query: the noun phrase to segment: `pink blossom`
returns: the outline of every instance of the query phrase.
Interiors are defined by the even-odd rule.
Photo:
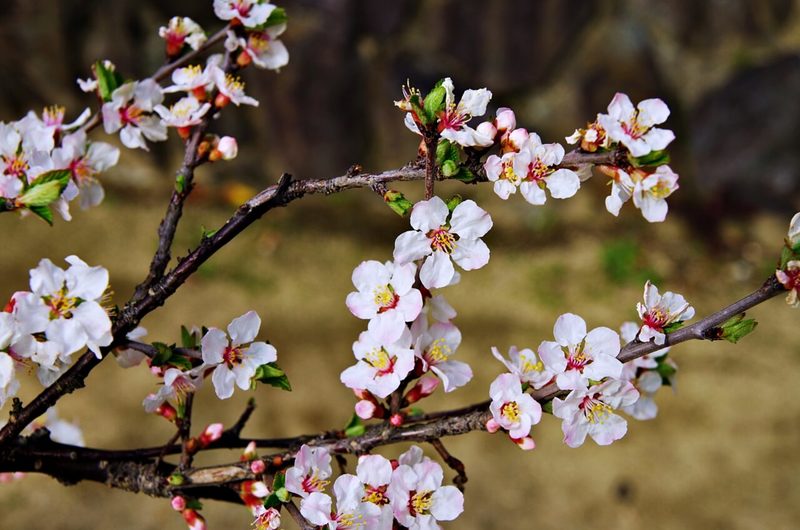
[[[528,394],[522,391],[522,385],[518,374],[507,373],[499,375],[491,384],[489,394],[492,400],[490,407],[492,418],[487,424],[487,431],[494,432],[502,428],[508,431],[511,438],[515,440],[523,439],[529,436],[531,426],[540,422],[542,413],[541,405]]]
[[[628,148],[634,157],[641,157],[653,151],[663,150],[675,137],[673,131],[652,127],[666,121],[670,113],[666,104],[661,100],[656,98],[641,101],[635,109],[628,96],[622,93],[616,93],[608,107],[608,114],[598,114],[598,121],[612,141],[620,142]]]
[[[322,492],[330,482],[328,478],[332,475],[331,462],[331,457],[327,449],[323,447],[312,447],[304,444],[296,454],[294,466],[287,470],[285,487],[291,492],[304,498],[315,492]]]
[[[427,321],[423,315],[415,323],[412,330],[416,337],[415,350],[416,356],[422,360],[423,369],[432,371],[442,382],[445,392],[450,392],[466,384],[472,379],[473,373],[469,365],[461,361],[451,359],[461,343],[461,334],[458,328],[450,323],[436,322],[428,328]]]
[[[494,357],[502,363],[510,372],[519,376],[521,382],[530,384],[533,388],[538,389],[542,388],[552,380],[555,375],[537,356],[535,352],[528,348],[518,350],[515,346],[509,347],[509,359],[507,360],[502,356],[497,348],[493,347],[491,350]]]
[[[361,333],[358,341],[353,344],[353,351],[358,361],[356,365],[349,367],[341,373],[341,381],[351,389],[365,389],[380,398],[385,398],[399,387],[400,383],[414,367],[414,352],[411,348],[412,336],[410,331],[404,327],[399,337],[392,341],[384,341],[377,335],[370,330]]]
[[[686,300],[683,296],[669,291],[660,296],[658,289],[648,279],[644,288],[644,303],[637,303],[637,311],[643,322],[638,337],[643,342],[648,342],[652,339],[657,344],[662,346],[665,342],[665,329],[671,325],[690,319],[694,316],[695,310]]]

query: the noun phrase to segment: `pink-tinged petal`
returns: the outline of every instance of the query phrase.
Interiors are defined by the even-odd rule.
[[[453,486],[444,486],[435,491],[432,496],[432,504],[430,510],[431,514],[436,520],[443,521],[450,521],[456,519],[463,511],[464,498],[462,492]]]
[[[639,111],[637,118],[637,121],[641,126],[648,127],[665,122],[670,114],[668,106],[660,99],[656,98],[642,100],[637,106]]]
[[[589,425],[589,433],[594,441],[601,446],[609,445],[615,441],[621,439],[627,433],[627,421],[619,415],[611,414],[605,418],[603,422]]]
[[[562,373],[566,370],[567,365],[567,361],[563,351],[558,343],[550,341],[543,341],[540,345],[537,351],[539,357],[548,369],[557,374]]]
[[[532,437],[526,435],[525,437],[517,439],[512,438],[512,441],[516,443],[522,450],[527,451],[535,449],[535,443]]]
[[[362,319],[371,319],[377,315],[378,307],[374,300],[375,296],[369,291],[354,292],[349,293],[346,299],[346,305],[353,315]]]
[[[654,419],[658,413],[658,407],[653,398],[646,395],[642,395],[637,402],[630,406],[623,408],[624,411],[636,420],[643,421]]]
[[[423,285],[429,289],[445,287],[450,283],[454,273],[454,267],[449,255],[441,251],[435,251],[432,255],[427,258],[420,269],[420,279]]]
[[[300,507],[301,515],[312,524],[316,526],[326,525],[331,521],[330,516],[332,508],[332,500],[328,495],[318,492],[314,492],[301,500]]]
[[[542,205],[546,203],[547,198],[543,189],[539,187],[537,183],[525,182],[521,182],[519,190],[527,202],[533,205]]]
[[[581,343],[586,336],[586,322],[579,316],[571,313],[567,313],[560,316],[555,323],[553,331],[556,341],[562,346],[577,345]]]
[[[515,194],[518,188],[512,183],[507,180],[497,180],[493,186],[493,190],[501,199],[506,200],[509,198],[511,194]]]
[[[490,251],[487,245],[480,239],[475,240],[461,239],[452,254],[452,259],[463,269],[468,271],[481,268],[487,264],[490,258]]]
[[[582,373],[577,370],[571,369],[557,375],[556,382],[558,388],[565,390],[570,390],[583,389],[587,387],[589,382],[589,378],[587,374],[589,367],[587,367]]]
[[[578,420],[574,422],[569,422],[565,419],[562,423],[562,431],[564,435],[564,443],[571,448],[575,448],[581,446],[585,441],[588,431],[588,422]]]
[[[146,151],[149,151],[140,129],[129,124],[122,128],[120,135],[121,142],[127,147],[133,149],[140,148]]]
[[[499,361],[511,372],[516,373],[517,367],[510,363],[505,359],[497,348],[493,346],[491,350],[492,355]]]
[[[441,198],[435,196],[428,200],[416,203],[412,210],[410,218],[410,223],[413,228],[424,233],[437,228],[445,224],[449,213],[447,206]]]
[[[399,300],[394,312],[401,314],[404,321],[411,322],[415,320],[422,310],[423,304],[422,296],[419,290],[415,289],[412,289],[399,299]]]
[[[625,122],[629,121],[634,117],[635,109],[629,97],[623,93],[616,93],[612,100],[609,104],[607,109],[610,117],[617,121]]]
[[[446,361],[430,367],[439,376],[442,381],[445,392],[450,392],[466,384],[472,379],[473,375],[471,367],[466,363],[459,361]]]
[[[227,329],[231,339],[231,344],[236,346],[248,343],[253,341],[258,333],[261,324],[261,320],[257,313],[252,310],[233,320],[229,325]]]
[[[228,399],[233,395],[236,376],[226,365],[220,364],[214,370],[212,374],[212,382],[217,396],[221,399]]]
[[[391,344],[399,339],[407,328],[402,315],[399,311],[393,310],[379,314],[370,320],[368,326],[368,330],[373,337],[382,344]]]
[[[352,275],[352,282],[358,291],[369,293],[377,286],[384,286],[389,284],[392,277],[392,271],[384,264],[375,260],[364,261],[355,268]]]
[[[364,494],[364,487],[359,478],[351,474],[343,474],[338,477],[335,482],[333,488],[337,503],[337,511],[341,513],[355,509],[360,502]]]
[[[653,128],[645,134],[642,138],[650,147],[654,151],[660,151],[666,148],[675,138],[675,134],[670,130],[655,128]]]
[[[396,238],[393,256],[396,262],[400,264],[405,264],[422,258],[431,254],[432,250],[430,241],[424,233],[416,231],[408,231],[401,234]]]
[[[488,180],[493,182],[498,181],[500,176],[503,171],[503,166],[502,159],[496,155],[489,156],[484,164],[484,168]]]
[[[201,351],[204,363],[208,365],[215,365],[223,362],[223,354],[225,350],[229,345],[227,336],[223,331],[216,328],[210,328],[201,341]]]
[[[451,231],[459,235],[461,239],[474,240],[484,236],[491,228],[493,224],[490,214],[481,208],[472,200],[467,200],[457,205],[453,212],[451,220]]]
[[[559,169],[547,177],[546,182],[547,187],[550,191],[552,197],[558,199],[565,199],[574,196],[580,187],[580,180],[578,176],[574,171],[567,169]]]
[[[376,371],[371,365],[363,361],[359,361],[356,365],[349,367],[342,372],[340,376],[340,380],[346,387],[353,389],[366,389],[367,387],[372,381],[375,375]]]
[[[232,371],[234,375],[236,385],[243,390],[249,390],[251,386],[251,379],[255,374],[255,367],[247,363],[243,363],[233,367]]]
[[[377,372],[375,377],[369,381],[365,388],[377,397],[382,399],[387,397],[399,387],[401,381],[399,376],[393,372],[380,375]]]
[[[277,361],[277,351],[275,347],[264,342],[253,342],[244,353],[249,363],[256,367],[269,363]]]
[[[486,421],[486,428],[488,433],[495,433],[503,427],[493,418]],[[499,416],[499,409],[495,410],[497,409],[493,403],[490,407],[493,416]]]
[[[535,400],[532,396],[526,393],[522,393],[516,400],[521,410],[530,420],[531,424],[537,424],[541,421],[542,413],[542,408],[540,403]]]
[[[800,240],[800,211],[793,216],[790,222],[789,230],[788,231],[787,236],[790,241],[791,245],[796,245]]]
[[[416,266],[412,263],[407,263],[402,265],[389,262],[387,262],[386,267],[388,269],[393,269],[390,281],[378,285],[390,284],[398,295],[402,296],[411,291],[415,280],[416,272]]]
[[[607,355],[598,355],[594,357],[593,362],[586,366],[583,373],[584,377],[594,380],[600,380],[606,377],[619,378],[621,377],[623,365],[619,360],[614,357]]]
[[[364,455],[359,458],[356,472],[359,479],[365,484],[377,487],[390,483],[393,469],[389,460],[380,455]]]

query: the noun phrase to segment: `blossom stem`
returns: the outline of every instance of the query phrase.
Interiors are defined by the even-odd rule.
[[[428,200],[432,198],[434,194],[434,183],[437,171],[436,158],[436,151],[438,140],[438,136],[434,134],[425,134],[425,138],[424,140],[426,149],[425,168],[425,200]]]

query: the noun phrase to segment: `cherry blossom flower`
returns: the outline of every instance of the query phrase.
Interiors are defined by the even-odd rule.
[[[211,378],[219,399],[227,399],[233,394],[234,384],[244,391],[250,388],[251,380],[259,366],[275,361],[277,357],[276,349],[271,345],[264,342],[253,342],[260,328],[261,319],[253,310],[231,321],[228,327],[228,335],[216,328],[210,328],[201,341],[202,358],[206,367],[216,366]]]
[[[633,404],[622,407],[623,411],[638,420],[646,420],[657,417],[658,408],[654,398],[655,393],[662,387],[663,378],[658,369],[660,363],[667,363],[673,370],[677,371],[677,365],[670,359],[664,357],[671,348],[667,347],[652,353],[637,358],[624,364],[621,379],[632,383],[639,393],[639,399]],[[636,339],[640,326],[634,322],[624,322],[620,329],[620,334],[624,344]]]
[[[111,344],[111,322],[106,312],[99,303],[108,287],[108,270],[99,266],[91,267],[74,255],[64,259],[71,265],[66,271],[56,266],[48,259],[41,260],[38,266],[30,271],[30,286],[33,293],[20,293],[15,298],[15,312],[21,333],[44,333],[47,340],[53,342],[47,350],[52,355],[54,345],[62,355],[67,356],[87,346],[99,358],[103,357],[100,348]]]
[[[465,90],[459,102],[455,102],[453,81],[448,77],[441,83],[446,92],[445,101],[445,110],[439,115],[438,127],[441,137],[463,146],[491,146],[494,141],[493,136],[482,134],[466,124],[473,118],[485,114],[487,106],[493,94],[486,88],[475,90],[471,89]]]
[[[509,347],[509,360],[504,358],[496,347],[492,347],[491,351],[494,357],[502,363],[508,369],[510,373],[518,375],[521,382],[530,384],[534,389],[540,389],[549,383],[555,375],[537,356],[535,352],[528,348],[519,350],[514,346]]]
[[[289,52],[283,43],[277,39],[286,29],[286,24],[275,25],[271,26],[262,31],[256,31],[248,32],[246,39],[239,37],[232,31],[228,31],[228,35],[225,45],[226,49],[232,52],[240,48],[243,54],[236,61],[243,66],[251,62],[261,69],[277,70],[289,63]]]
[[[526,449],[533,449],[535,445],[529,435],[532,426],[540,422],[542,413],[541,405],[528,394],[522,391],[522,386],[519,375],[511,373],[506,373],[499,376],[492,382],[489,394],[492,400],[490,407],[492,418],[487,423],[487,430],[491,433],[495,432],[501,428],[507,430],[511,439]]]
[[[583,444],[588,434],[599,445],[608,445],[623,437],[627,431],[627,421],[612,411],[627,407],[635,403],[639,397],[638,392],[630,382],[612,379],[603,383],[586,388],[575,388],[565,399],[557,398],[553,399],[553,414],[562,420],[562,431],[564,435],[564,442],[570,447],[577,447]]]
[[[787,263],[785,270],[776,270],[775,276],[778,280],[789,292],[786,298],[786,303],[795,308],[800,307],[800,260],[792,260]]]
[[[85,210],[101,203],[104,197],[104,191],[96,176],[117,164],[120,153],[119,149],[105,142],[88,142],[85,131],[78,131],[67,136],[63,139],[60,147],[53,150],[52,155],[53,165],[58,168],[70,169],[71,179],[62,196],[69,201],[77,195],[80,199],[80,207]]]
[[[358,291],[348,294],[346,301],[347,306],[356,317],[373,321],[377,335],[383,340],[395,341],[406,328],[405,323],[415,320],[422,309],[423,303],[420,290],[413,288],[417,268],[412,262],[401,265],[388,261],[384,264],[373,260],[363,262],[353,271],[352,280]]]
[[[379,455],[361,455],[358,461],[356,472],[358,478],[364,486],[364,493],[361,500],[372,504],[378,507],[380,512],[376,526],[376,530],[391,530],[394,517],[387,491],[392,478],[393,469],[389,460]]]
[[[632,360],[624,365],[626,367],[630,366],[636,368],[640,368],[650,370],[657,368],[659,358],[669,353],[670,347],[666,347],[655,352],[647,354]],[[640,325],[634,322],[629,321],[622,324],[620,328],[620,335],[623,345],[635,340],[640,330]]]
[[[552,169],[561,162],[565,153],[564,148],[559,144],[543,144],[538,134],[530,133],[526,142],[521,150],[513,159],[513,172],[521,178],[519,189],[526,201],[534,205],[540,205],[546,202],[545,188],[549,190],[553,198],[562,199],[572,197],[580,187],[580,179],[574,171],[566,168]]]
[[[175,399],[180,403],[184,402],[187,395],[196,391],[202,383],[203,379],[199,371],[191,370],[186,372],[177,368],[171,367],[164,372],[163,385],[156,394],[151,394],[143,401],[143,405],[147,413],[153,413],[167,400]]]
[[[352,528],[379,529],[377,525],[381,514],[380,508],[374,504],[362,501],[364,494],[364,486],[355,475],[343,474],[337,478],[334,484],[334,493],[336,497],[336,510],[332,509],[332,500],[328,495],[315,491],[301,501],[300,510],[302,515],[311,523],[317,525],[327,525],[330,530]]]
[[[400,265],[425,258],[420,271],[420,279],[426,288],[437,288],[449,285],[454,278],[455,270],[451,259],[466,271],[481,268],[488,262],[490,254],[488,247],[480,238],[484,236],[492,226],[491,217],[472,200],[465,201],[456,206],[451,215],[443,200],[438,197],[434,197],[429,200],[418,202],[412,210],[410,221],[413,230],[400,234],[395,241],[394,259]]]
[[[65,133],[76,129],[85,123],[92,114],[89,108],[84,109],[77,119],[68,124],[64,124],[66,108],[62,106],[53,105],[43,109],[41,119],[35,112],[30,111],[20,120],[14,123],[23,138],[23,147],[27,150],[51,151]]]
[[[201,26],[188,17],[180,17],[176,16],[171,18],[167,26],[163,26],[159,28],[159,36],[166,41],[166,54],[171,57],[180,54],[186,44],[193,50],[197,50],[208,39]]]
[[[416,463],[412,454],[412,459],[400,459],[400,464],[394,471],[388,492],[395,518],[402,525],[408,528],[418,530],[435,530],[439,528],[438,521],[450,521],[458,517],[463,511],[463,494],[454,486],[442,486],[443,471],[440,465],[427,457]]]
[[[601,148],[608,148],[608,138],[604,129],[597,121],[587,124],[586,129],[576,129],[573,134],[565,138],[568,144],[572,145],[580,143],[580,147],[583,151],[590,152],[595,152]]]
[[[181,99],[168,108],[162,105],[156,105],[154,108],[155,112],[162,118],[163,122],[167,127],[186,128],[199,124],[212,106],[209,102],[201,104],[194,96],[188,96]]]
[[[209,160],[213,162],[220,160],[230,161],[236,158],[238,154],[238,144],[236,138],[229,136],[224,136],[219,139],[209,155]]]
[[[620,338],[616,332],[606,327],[598,327],[587,333],[585,321],[577,315],[566,313],[558,318],[554,326],[554,336],[557,341],[543,341],[538,348],[538,353],[545,366],[556,374],[556,382],[559,388],[569,390],[585,387],[590,379],[598,381],[606,377],[619,378],[622,370],[622,363],[616,358],[620,350]]]
[[[666,121],[670,113],[666,104],[660,99],[647,99],[640,102],[635,109],[627,95],[617,92],[608,107],[608,114],[599,114],[597,120],[612,141],[619,142],[626,146],[634,157],[640,157],[648,154],[652,151],[664,150],[675,137],[672,131],[652,127]]]
[[[258,26],[266,22],[272,12],[277,6],[258,0],[214,0],[213,6],[215,15],[222,20],[227,20],[233,22],[238,21],[247,28]]]
[[[668,206],[665,199],[678,189],[678,175],[672,171],[668,165],[661,165],[652,173],[637,181],[633,191],[633,201],[635,206],[640,209],[644,218],[650,222],[664,222],[668,211]]]
[[[193,94],[197,100],[204,100],[206,95],[207,89],[214,86],[214,81],[212,78],[212,70],[219,65],[212,64],[203,68],[198,65],[193,65],[177,69],[173,72],[171,77],[173,84],[163,89],[163,93],[173,93],[182,91]]]
[[[484,164],[484,169],[488,180],[494,183],[493,187],[494,193],[504,200],[507,200],[511,194],[516,193],[517,189],[521,183],[524,175],[515,171],[515,160],[519,154],[516,151],[504,153],[501,158],[496,155],[490,155]]]
[[[428,328],[426,319],[423,315],[412,325],[412,333],[416,336],[415,353],[422,361],[424,370],[429,370],[435,373],[442,382],[445,392],[450,392],[468,383],[473,377],[472,369],[467,363],[451,359],[461,343],[461,334],[458,328],[450,323],[436,322]]]
[[[281,519],[280,512],[275,508],[266,508],[262,505],[255,507],[255,514],[254,512],[255,519],[252,525],[258,530],[278,530],[281,526]]]
[[[10,398],[16,395],[20,387],[20,383],[15,374],[16,367],[14,358],[4,350],[8,348],[8,341],[4,341],[7,343],[0,350],[0,408],[2,408],[6,401]],[[11,316],[7,313],[1,315],[9,315],[9,320]],[[2,346],[1,341],[0,346]]]
[[[330,481],[328,480],[332,473],[331,464],[331,457],[327,449],[323,447],[312,447],[304,444],[296,454],[294,466],[288,469],[285,476],[286,480],[285,485],[288,491],[304,498],[315,492],[323,492]]]
[[[120,139],[125,146],[132,149],[137,148],[148,149],[144,138],[153,141],[164,141],[167,137],[166,126],[156,117],[151,114],[156,106],[164,99],[160,86],[150,78],[140,81],[126,83],[114,90],[111,96],[111,101],[103,104],[102,113],[104,128],[106,133],[111,134],[121,130]]]
[[[404,327],[398,338],[389,342],[385,342],[369,330],[361,333],[358,341],[353,344],[353,351],[358,361],[356,365],[349,367],[341,373],[341,381],[348,387],[354,389],[365,389],[380,398],[385,398],[399,387],[400,383],[414,367],[415,360],[414,351],[411,347],[412,336],[408,328]]]
[[[234,76],[218,67],[211,67],[211,76],[219,92],[214,104],[220,108],[225,107],[230,101],[237,106],[242,104],[254,106],[258,106],[259,102],[255,99],[244,94],[245,85],[241,78]]]
[[[790,222],[790,226],[788,231],[787,238],[790,246],[794,247],[800,244],[800,211],[793,216]]]
[[[665,341],[665,329],[671,325],[690,319],[694,316],[695,310],[686,300],[683,296],[669,291],[660,296],[658,289],[648,279],[644,288],[644,303],[637,303],[637,311],[643,323],[638,338],[643,342],[648,342],[652,339],[657,345],[663,345]]]

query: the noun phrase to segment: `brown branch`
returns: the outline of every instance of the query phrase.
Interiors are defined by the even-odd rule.
[[[463,462],[451,454],[444,446],[440,439],[435,439],[430,442],[447,465],[456,472],[456,477],[454,477],[453,482],[459,490],[463,492],[465,488],[465,485],[468,480]]]
[[[292,500],[284,505],[287,511],[295,521],[299,527],[303,530],[314,530],[316,527],[309,523],[302,515],[297,507]]]

